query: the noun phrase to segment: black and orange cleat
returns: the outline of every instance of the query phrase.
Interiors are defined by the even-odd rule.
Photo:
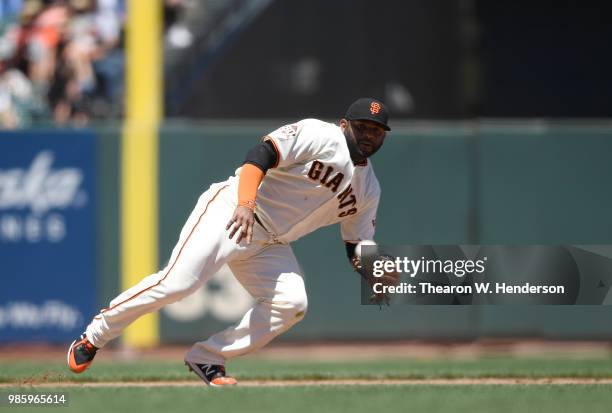
[[[73,341],[69,348],[67,356],[67,363],[70,369],[75,373],[81,373],[89,367],[95,356],[98,348],[89,342],[85,333],[83,333],[79,338]]]
[[[225,368],[223,365],[201,364],[185,360],[185,365],[203,380],[207,385],[215,387],[232,386],[236,385],[237,381],[235,378],[226,376]]]

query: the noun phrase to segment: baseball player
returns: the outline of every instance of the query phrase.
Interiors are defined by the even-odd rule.
[[[195,343],[185,357],[185,364],[207,384],[214,386],[235,385],[237,380],[225,374],[225,360],[257,350],[301,320],[307,310],[307,299],[302,272],[290,245],[295,240],[323,226],[339,223],[349,258],[353,263],[356,244],[361,240],[373,240],[380,189],[369,158],[381,147],[388,130],[388,113],[383,103],[376,99],[362,98],[351,104],[339,126],[314,119],[306,119],[274,130],[247,153],[245,162],[235,175],[223,182],[214,184],[202,194],[182,230],[167,266],[161,271],[146,277],[137,284],[119,295],[90,322],[85,332],[70,345],[67,357],[69,368],[77,374],[88,368],[97,352],[140,316],[177,301],[195,291],[226,263],[243,286],[255,299],[256,304],[244,315],[241,321],[203,341]]]

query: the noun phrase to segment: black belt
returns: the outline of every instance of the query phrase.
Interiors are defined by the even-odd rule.
[[[263,224],[256,213],[254,213],[254,218],[257,223],[267,232],[269,232],[265,226]]]

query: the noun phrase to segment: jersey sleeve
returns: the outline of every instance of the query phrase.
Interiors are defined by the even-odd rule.
[[[283,126],[265,136],[262,140],[269,141],[273,145],[277,155],[277,163],[272,167],[282,167],[305,162],[316,157],[321,150],[321,135],[315,131],[316,127],[307,120],[304,120],[296,123]]]
[[[340,226],[342,239],[346,242],[357,243],[363,240],[374,240],[376,221],[376,217],[380,196],[380,189],[378,189],[368,200],[364,208],[363,208],[356,214],[341,222]]]

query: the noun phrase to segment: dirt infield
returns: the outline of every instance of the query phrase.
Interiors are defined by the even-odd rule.
[[[323,361],[333,361],[352,360],[357,357],[362,360],[407,357],[424,360],[439,359],[471,359],[484,356],[543,357],[561,357],[575,359],[590,357],[612,357],[612,346],[609,342],[581,341],[571,342],[535,340],[480,340],[471,342],[424,342],[418,341],[360,342],[274,343],[246,357],[279,360],[290,360],[296,358]],[[104,359],[109,360],[181,360],[191,345],[176,346],[165,345],[149,349],[132,349],[124,347],[104,348]],[[0,361],[27,357],[28,360],[64,359],[67,346],[26,345],[0,345]]]
[[[409,385],[438,385],[442,386],[455,385],[469,386],[482,385],[590,385],[597,384],[608,385],[612,384],[612,378],[570,378],[552,377],[550,378],[468,378],[446,379],[344,379],[322,380],[247,380],[239,382],[239,387],[273,387],[328,386],[386,386]],[[27,387],[32,389],[43,388],[107,388],[120,387],[124,388],[161,387],[203,387],[202,382],[192,381],[170,381],[108,382],[89,382],[83,383],[71,382],[19,383],[0,383],[0,388],[19,387]]]
[[[366,386],[398,386],[403,385],[426,386],[458,386],[499,385],[503,386],[582,385],[612,385],[612,367],[601,369],[593,368],[593,358],[600,365],[608,365],[612,360],[612,347],[606,342],[501,341],[502,340],[461,343],[436,343],[412,341],[406,342],[368,343],[282,343],[270,346],[248,357],[250,366],[260,362],[264,365],[269,362],[280,361],[280,365],[298,360],[307,360],[311,362],[353,362],[357,360],[361,363],[400,359],[415,360],[416,373],[411,377],[383,379],[384,375],[362,378],[370,370],[356,370],[350,379],[345,371],[338,377],[313,375],[306,368],[304,376],[283,373],[282,379],[265,379],[266,375],[240,381],[239,387],[254,387],[277,388],[283,387]],[[186,380],[179,376],[177,381],[164,374],[157,375],[147,372],[140,381],[137,374],[126,379],[120,375],[114,376],[106,373],[101,381],[74,381],[64,374],[65,348],[57,346],[32,346],[29,352],[18,346],[2,346],[0,350],[0,365],[4,362],[10,363],[28,354],[27,362],[42,360],[53,363],[60,370],[41,373],[26,369],[5,377],[0,385],[0,389],[17,387],[29,389],[50,388],[152,388],[203,387],[202,383],[194,379]],[[105,349],[100,360],[101,364],[122,366],[127,362],[137,361],[145,364],[151,361],[175,362],[181,366],[185,350],[185,346],[165,346],[152,349],[142,350],[119,348]],[[528,359],[522,362],[523,367],[506,374],[504,369],[494,368],[488,363],[481,369],[471,368],[465,376],[452,369],[441,369],[438,360],[452,365],[453,361],[468,367],[490,357],[509,357],[514,360]],[[545,362],[538,362],[547,369],[534,376],[530,362],[535,357]],[[552,363],[556,360],[574,361],[572,367],[563,369]],[[391,374],[386,377],[402,377],[403,375]],[[431,371],[423,367],[432,364]]]

